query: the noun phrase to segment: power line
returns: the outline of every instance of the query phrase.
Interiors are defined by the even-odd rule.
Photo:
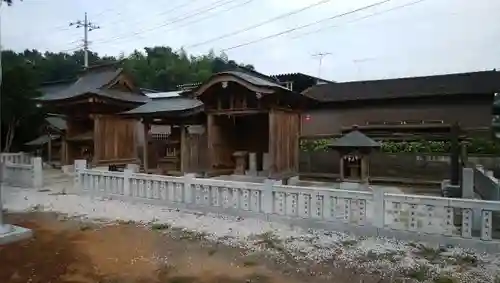
[[[79,20],[75,22],[70,23],[70,26],[76,26],[76,28],[80,28],[83,27],[84,29],[84,38],[83,42],[84,56],[84,67],[88,69],[88,32],[98,29],[100,29],[100,27],[88,21],[87,13],[85,12],[84,20],[83,21]]]
[[[343,24],[348,24],[363,20],[372,17],[379,15],[380,15],[393,11],[410,6],[411,6],[427,0],[420,0],[408,3],[388,9],[370,14],[347,22]],[[332,25],[324,27],[323,27],[310,32],[306,32],[290,38],[292,39],[296,39],[323,31],[327,29],[334,28],[341,26],[342,25]]]
[[[222,51],[227,51],[242,47],[249,45],[269,39],[277,37],[286,34],[315,25],[322,22],[327,21],[345,16],[351,14],[364,10],[392,1],[393,0],[385,0],[353,10],[330,17],[319,20],[308,24],[289,29],[264,37],[244,43],[233,46],[228,48],[222,49]]]
[[[191,25],[214,17],[215,16],[229,11],[243,6],[255,1],[256,0],[248,0],[244,2],[227,8],[227,9],[220,10],[211,14],[209,14],[204,17],[196,19],[192,21],[186,22],[185,24],[174,26],[163,31],[167,32],[172,30],[177,29]]]
[[[150,16],[150,17],[153,16],[154,17],[167,15],[178,10],[190,5],[199,0],[187,0],[186,2],[179,5],[174,6],[174,7],[169,9],[165,11],[160,12]],[[110,25],[114,25],[119,23],[123,23],[125,21],[118,20],[107,24]],[[140,22],[140,20],[138,21],[136,20],[131,22],[129,21],[126,22],[127,25],[132,25],[136,23]]]
[[[234,2],[238,1],[240,0],[220,0],[211,4],[217,4],[217,5],[206,7],[206,9],[200,10],[199,11],[195,13],[189,14],[186,16],[178,18],[176,18],[165,23],[160,25],[145,29],[140,30],[131,34],[127,35],[118,36],[113,38],[101,41],[95,42],[100,44],[109,42],[134,36],[140,34],[146,33],[151,31],[183,21],[204,13],[213,10],[217,8]]]
[[[228,9],[221,10],[212,14],[208,14],[207,17],[203,17],[193,21],[188,22],[185,24],[176,26],[166,30],[164,31],[169,31],[174,29],[175,28],[179,28],[188,26],[192,24],[197,23],[204,20],[214,17],[216,15],[227,12],[234,9],[248,4],[256,0],[247,0],[247,1],[233,6],[226,8]]]
[[[186,48],[191,48],[199,46],[216,41],[251,30],[267,24],[280,19],[300,13],[312,8],[331,1],[332,0],[322,0],[302,8],[283,14],[277,16],[259,23],[228,33],[208,40],[198,43],[186,46]]]

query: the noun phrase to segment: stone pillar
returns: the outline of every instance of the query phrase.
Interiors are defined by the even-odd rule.
[[[135,173],[132,169],[124,169],[124,179],[123,183],[124,189],[124,195],[125,197],[129,197],[131,196],[130,185],[130,179],[132,174]]]
[[[474,168],[463,168],[462,175],[462,198],[467,199],[477,199],[476,195],[474,191]],[[481,209],[476,208],[472,210],[473,215],[472,224],[472,229],[475,231],[480,231],[481,227]]]
[[[5,171],[4,164],[1,160],[0,163],[0,236],[9,233],[12,229],[11,225],[4,224],[3,219],[3,198],[2,200],[3,192],[4,173]]]
[[[271,163],[269,156],[269,153],[263,153],[263,166],[262,166],[264,171],[268,171],[269,172],[270,163]]]
[[[373,225],[378,228],[384,228],[385,222],[385,193],[382,187],[378,187],[374,189],[373,190],[373,202],[374,210]]]
[[[36,189],[41,189],[43,186],[43,171],[42,158],[40,157],[33,157],[31,163],[32,161],[33,169],[33,187]]]
[[[233,155],[235,157],[235,161],[236,165],[235,167],[234,174],[240,175],[244,175],[246,170],[246,166],[247,164],[246,159],[248,155],[249,154],[245,151],[236,151],[238,152],[234,152]]]
[[[274,190],[273,186],[278,183],[277,182],[276,180],[268,179],[267,178],[264,182],[264,190],[262,191],[261,200],[261,211],[266,214],[272,214],[274,211],[273,207],[274,205],[274,198],[273,193],[274,195]]]
[[[140,166],[137,164],[127,164],[126,169],[127,169],[134,173],[138,173],[139,172]]]
[[[249,153],[249,171],[250,175],[255,176],[257,175],[257,153],[253,152]]]
[[[74,190],[77,192],[81,192],[79,191],[83,190],[82,185],[82,180],[80,172],[83,170],[85,170],[87,167],[87,160],[83,159],[79,159],[81,160],[75,160],[74,165],[75,174],[74,185]]]

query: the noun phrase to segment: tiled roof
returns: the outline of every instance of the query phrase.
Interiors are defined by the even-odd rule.
[[[116,79],[123,71],[121,68],[117,68],[112,65],[107,66],[102,66],[91,68],[81,75],[74,83],[65,85],[58,85],[57,87],[41,89],[44,91],[44,95],[37,99],[43,101],[54,101],[70,99],[87,94],[94,94],[117,100],[132,102],[146,102],[150,100],[147,97],[140,94],[119,91],[105,88]]]
[[[47,135],[43,135],[29,142],[25,143],[25,145],[30,146],[39,146],[48,143],[49,139],[49,136]],[[51,135],[50,137],[52,140],[56,140],[60,138],[60,136],[58,135]]]
[[[377,148],[381,146],[381,144],[375,141],[357,130],[354,130],[333,141],[330,145],[331,148]]]
[[[122,113],[122,114],[127,115],[139,115],[143,114],[164,113],[162,114],[170,113],[174,113],[191,110],[203,110],[203,104],[200,100],[183,97],[170,97],[168,98],[161,98],[155,99],[147,103],[136,108]]]
[[[65,119],[61,117],[53,116],[45,118],[45,119],[51,126],[59,130],[66,130],[67,128],[67,124]]]
[[[496,92],[500,92],[500,72],[494,71],[483,71],[481,72],[476,72],[452,74],[429,76],[392,79],[365,81],[359,81],[323,84],[313,86],[303,91],[304,95],[319,101],[326,102],[340,102],[358,100],[389,99],[391,98],[414,97],[460,94],[486,94],[490,95]]]

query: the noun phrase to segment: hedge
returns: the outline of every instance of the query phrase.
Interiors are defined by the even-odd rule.
[[[389,153],[450,153],[450,142],[446,141],[424,141],[399,142],[387,141],[382,141],[381,151]],[[476,138],[478,139],[473,139],[468,142],[467,149],[468,153],[473,154],[500,154],[500,143],[494,140],[482,139]],[[302,150],[307,152],[324,151],[329,151],[328,145],[331,143],[331,139],[319,139],[315,140],[302,140],[300,146]]]

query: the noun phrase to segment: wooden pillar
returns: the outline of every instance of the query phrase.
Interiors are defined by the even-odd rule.
[[[344,165],[344,156],[342,155],[340,155],[340,181],[343,182],[345,178]]]
[[[180,168],[181,166],[180,171],[183,173],[185,173],[187,169],[187,163],[185,159],[188,158],[187,147],[187,138],[186,129],[185,125],[181,124],[180,127],[181,134],[180,139]]]
[[[48,150],[47,148],[48,152],[48,158],[47,162],[50,164],[52,160],[52,140],[51,135],[52,134],[48,133],[48,144],[47,142]]]
[[[100,154],[101,152],[102,142],[106,142],[105,139],[101,139],[100,119],[100,115],[93,115],[94,122],[93,149],[92,155],[93,153],[92,161],[93,165],[97,165],[99,162],[101,158]]]
[[[269,144],[268,142],[269,154],[270,163],[269,170],[269,175],[273,175],[274,174],[278,171],[277,156],[276,139],[277,133],[275,128],[276,124],[276,119],[274,110],[270,110],[268,115],[269,119]]]
[[[214,167],[215,163],[215,157],[216,153],[214,151],[214,137],[215,139],[214,132],[213,133],[214,129],[215,118],[213,114],[208,114],[207,117],[207,135],[208,155],[208,169],[212,169]]]
[[[149,149],[148,151],[149,145],[149,134],[148,136],[149,128],[149,121],[145,119],[143,119],[143,135],[144,139],[143,152],[143,166],[145,173],[148,173],[148,155]]]
[[[360,166],[361,166],[360,170],[361,176],[361,181],[364,182],[368,182],[369,175],[368,170],[369,170],[369,166],[368,157],[363,155],[361,157],[361,161]]]
[[[66,134],[62,134],[61,137],[61,165],[67,165],[69,164],[68,159],[68,149],[66,140],[65,135]]]

